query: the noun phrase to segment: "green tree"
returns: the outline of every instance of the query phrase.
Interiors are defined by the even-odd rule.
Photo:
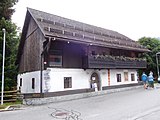
[[[0,3],[0,19],[4,18],[3,17],[7,20],[10,20],[12,15],[15,11],[15,9],[13,9],[13,6],[19,1],[17,0],[1,0]]]
[[[146,53],[143,54],[143,58],[144,56],[147,60],[147,69],[144,70],[148,75],[149,71],[153,71],[154,75],[154,77],[157,77],[157,70],[156,57],[156,53],[159,52],[160,52],[160,40],[159,40],[155,38],[145,37],[143,37],[139,39],[138,42],[142,45],[146,47],[146,48],[150,50],[150,52]],[[142,70],[140,70],[140,75],[142,72]]]
[[[3,42],[3,34],[2,29],[5,28],[6,30],[6,42],[5,59],[5,76],[4,85],[5,90],[11,90],[12,88],[12,87],[16,86],[17,66],[15,66],[15,62],[18,46],[19,40],[19,36],[17,34],[17,30],[18,30],[17,26],[13,23],[12,24],[11,17],[12,13],[13,15],[14,9],[12,8],[14,4],[15,5],[18,0],[1,0],[0,3],[0,66],[2,66],[2,62]],[[1,87],[1,81],[2,75],[1,70],[2,72],[2,67],[0,67],[0,89]]]
[[[12,87],[16,85],[17,68],[15,65],[15,62],[17,51],[19,41],[19,37],[17,35],[17,26],[15,24],[8,20],[5,20],[4,17],[1,21],[0,19],[0,37],[1,35],[0,40],[0,64],[2,67],[2,55],[3,39],[3,34],[2,29],[5,28],[6,30],[6,42],[5,59],[5,90],[10,90]],[[2,72],[2,68],[0,68],[0,72],[1,70]],[[0,78],[1,76],[1,72],[0,73]]]

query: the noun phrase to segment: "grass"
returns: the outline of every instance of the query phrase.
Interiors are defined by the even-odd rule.
[[[0,105],[0,109],[4,109],[9,106],[14,105],[22,104],[22,101],[18,101],[18,100],[15,102],[9,102],[5,103],[2,105]]]

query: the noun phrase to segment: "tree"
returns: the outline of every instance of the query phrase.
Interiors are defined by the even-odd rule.
[[[15,67],[15,62],[18,46],[19,40],[19,36],[17,34],[17,30],[18,30],[17,26],[13,23],[12,24],[11,17],[12,13],[13,15],[14,9],[11,7],[16,4],[17,0],[1,0],[0,3],[0,65],[2,66],[2,58],[3,38],[3,34],[2,29],[5,28],[6,30],[6,42],[5,59],[5,71],[4,76],[5,74],[4,86],[5,84],[4,89],[7,90],[11,90],[12,88],[12,87],[16,86],[17,67],[16,65]],[[1,66],[0,69],[0,80],[2,77],[2,73],[1,75],[2,68]],[[0,89],[1,87],[1,80],[0,82]]]
[[[147,60],[147,69],[145,71],[148,75],[149,71],[153,71],[155,77],[157,77],[157,72],[156,57],[156,53],[159,52],[160,52],[160,40],[159,40],[155,38],[145,37],[143,37],[139,39],[138,42],[142,45],[146,47],[146,48],[150,50],[150,52],[146,53],[143,54],[143,58],[144,56]],[[142,70],[140,70],[140,75],[142,72]]]
[[[17,51],[19,41],[19,37],[17,35],[17,26],[15,24],[8,20],[5,20],[4,17],[1,21],[0,19],[0,30],[1,28],[0,34],[1,38],[0,36],[0,64],[2,67],[2,53],[3,41],[3,37],[2,28],[5,28],[6,30],[6,42],[5,59],[5,90],[10,90],[12,85],[12,87],[16,85],[17,68],[15,65],[15,63]],[[1,67],[0,70],[1,71],[3,71]],[[0,77],[2,73],[0,72]]]
[[[4,18],[3,17],[7,20],[10,20],[12,15],[15,11],[13,8],[13,6],[19,1],[17,0],[1,0],[0,3],[0,19]]]

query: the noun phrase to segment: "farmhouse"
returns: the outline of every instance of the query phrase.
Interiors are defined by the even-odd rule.
[[[79,22],[54,15],[40,11],[29,8],[27,8],[27,11],[23,29],[19,47],[18,52],[16,63],[18,66],[19,72],[17,81],[18,83],[18,88],[22,90],[20,91],[25,94],[30,93],[53,93],[53,95],[59,95],[79,93],[85,92],[98,91],[104,90],[113,86],[122,86],[133,85],[138,83],[137,70],[140,68],[146,68],[146,63],[145,59],[139,57],[144,53],[148,51],[148,50],[134,41],[124,35],[114,31],[105,29],[98,27]]]

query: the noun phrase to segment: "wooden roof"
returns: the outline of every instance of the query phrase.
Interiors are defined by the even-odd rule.
[[[37,10],[29,8],[27,8],[27,11],[25,20],[23,28],[22,33],[21,39],[18,52],[17,59],[20,58],[21,54],[24,44],[25,38],[26,36],[29,23],[31,17],[33,18],[45,37],[50,36],[50,37],[54,37],[60,40],[65,40],[74,42],[78,42],[90,45],[92,44],[93,45],[106,47],[113,48],[130,50],[142,52],[148,52],[149,50],[139,44],[133,40],[132,40],[124,35],[121,34],[115,31],[110,30],[98,27],[73,20],[72,20],[58,16],[44,12]]]
[[[91,25],[90,25],[72,20],[61,17],[55,15],[40,11],[29,8],[28,7],[28,11],[34,19],[40,28],[42,32],[45,36],[51,36],[59,38],[61,38],[64,40],[71,40],[75,42],[79,42],[86,43],[94,45],[100,46],[124,49],[139,51],[145,52],[149,50],[145,48],[133,40],[115,31],[105,29]]]

